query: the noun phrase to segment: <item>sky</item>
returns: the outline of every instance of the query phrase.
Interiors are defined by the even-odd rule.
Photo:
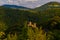
[[[0,5],[8,4],[13,5],[24,6],[24,7],[33,8],[38,7],[49,2],[53,1],[60,2],[60,0],[0,0]]]

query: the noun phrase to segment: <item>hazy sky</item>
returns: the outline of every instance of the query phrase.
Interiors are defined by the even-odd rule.
[[[0,0],[0,5],[6,4],[10,4],[14,5],[12,4],[16,5],[23,6],[31,8],[34,8],[42,5],[48,2],[55,1],[60,2],[60,0]]]

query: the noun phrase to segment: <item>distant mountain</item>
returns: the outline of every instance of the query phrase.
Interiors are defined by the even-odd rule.
[[[45,10],[50,8],[50,9],[54,8],[58,8],[59,10],[60,6],[60,3],[58,2],[50,2],[48,3],[47,3],[41,6],[34,9],[34,10],[41,11]]]
[[[11,5],[5,4],[7,5],[1,5],[4,7],[9,8],[20,9],[26,9],[27,10],[31,8],[23,7],[23,6]]]

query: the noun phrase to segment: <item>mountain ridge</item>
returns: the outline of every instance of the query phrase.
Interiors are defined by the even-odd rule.
[[[21,9],[31,9],[23,6],[19,6],[15,5],[3,4],[5,5],[1,5],[6,8],[10,8]]]

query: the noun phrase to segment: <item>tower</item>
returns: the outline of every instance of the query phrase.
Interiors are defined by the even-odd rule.
[[[31,21],[29,22],[28,23],[28,27],[36,28],[36,23],[32,23]]]

